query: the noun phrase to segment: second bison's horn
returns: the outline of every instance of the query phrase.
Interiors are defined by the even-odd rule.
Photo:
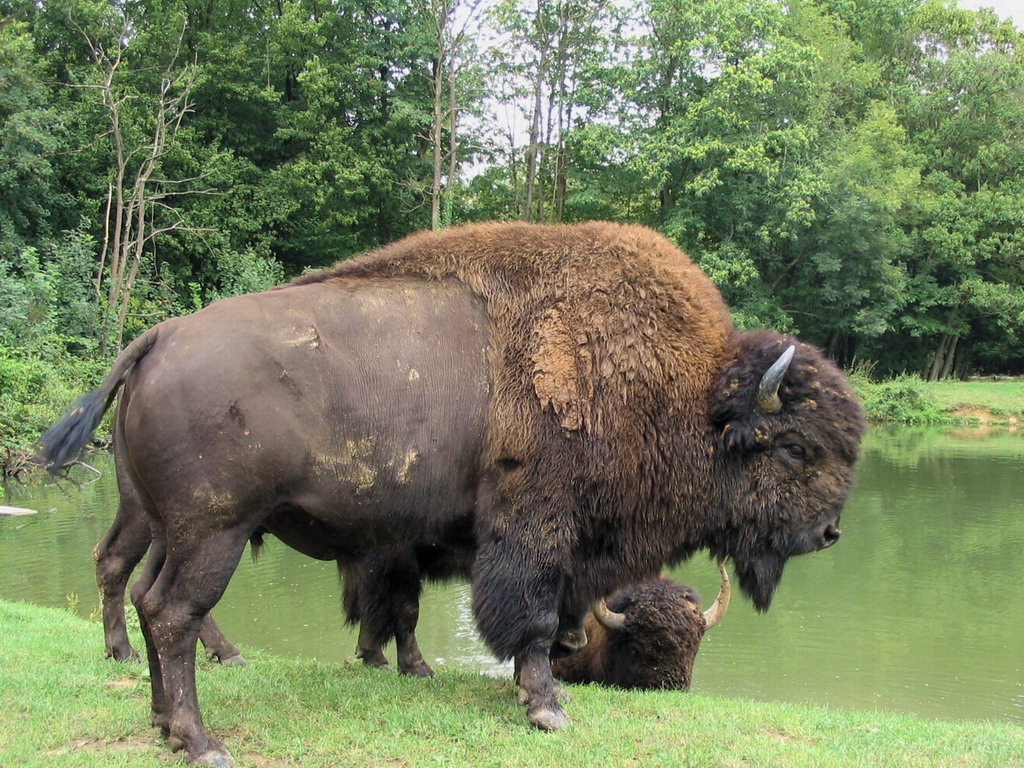
[[[725,567],[723,563],[719,561],[718,565],[722,579],[719,593],[714,603],[704,614],[706,629],[709,629],[717,624],[725,614],[730,600],[731,592],[731,587],[728,575]]]
[[[758,404],[764,412],[772,414],[780,411],[782,407],[782,402],[777,392],[793,358],[795,351],[795,345],[790,345],[773,365],[766,371],[759,385],[757,394]]]
[[[620,630],[624,627],[625,621],[625,615],[621,613],[617,613],[610,610],[607,605],[604,598],[602,598],[594,604],[592,611],[596,620],[608,630]]]

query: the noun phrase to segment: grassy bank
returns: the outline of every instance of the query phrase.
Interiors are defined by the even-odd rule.
[[[240,765],[260,768],[471,766],[591,767],[646,766],[762,766],[774,768],[865,766],[921,767],[1024,766],[1024,727],[990,722],[945,723],[883,713],[846,712],[816,707],[747,701],[673,692],[627,692],[588,687],[571,687],[570,728],[548,735],[528,727],[508,682],[445,669],[432,681],[414,680],[355,664],[336,665],[274,657],[246,648],[250,666],[240,669],[202,663],[197,674],[208,725],[228,743]],[[100,627],[63,611],[0,601],[0,767],[87,766],[146,768],[184,763],[172,756],[148,723],[148,687],[143,666],[118,664],[101,658]]]
[[[864,403],[868,418],[875,422],[893,422],[917,424],[981,424],[1015,426],[1024,421],[1024,378],[977,379],[965,381],[926,382],[916,377],[902,377],[877,383],[864,376],[854,373],[851,377],[853,385]]]

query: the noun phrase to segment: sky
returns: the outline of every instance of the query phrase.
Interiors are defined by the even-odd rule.
[[[1018,29],[1024,28],[1024,0],[959,0],[958,5],[963,8],[974,9],[985,8],[993,8],[1000,19],[1011,18]]]

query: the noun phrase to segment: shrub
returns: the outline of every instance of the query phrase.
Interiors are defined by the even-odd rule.
[[[949,416],[941,410],[935,397],[926,387],[924,382],[917,377],[905,375],[880,383],[872,381],[868,376],[861,372],[853,371],[850,375],[850,380],[861,399],[868,419],[872,421],[898,422],[914,424],[929,423],[940,423],[950,421]]]
[[[106,360],[100,361],[78,357],[69,350],[95,344],[91,340],[55,335],[49,335],[35,340],[29,349],[0,346],[0,461],[9,451],[18,452],[30,449],[40,434],[62,415],[76,398],[99,383],[109,364]]]

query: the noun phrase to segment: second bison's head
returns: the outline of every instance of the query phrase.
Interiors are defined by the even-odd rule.
[[[716,482],[723,525],[709,545],[716,557],[732,557],[741,588],[761,611],[768,609],[788,557],[827,548],[840,538],[840,514],[853,483],[853,470],[865,426],[860,404],[839,369],[812,346],[764,330],[738,334],[735,353],[725,366],[711,397],[710,418],[720,474]]]
[[[726,613],[730,597],[730,583],[724,565],[720,563],[721,586],[718,597],[708,610],[702,612],[699,597],[691,587],[663,578],[627,586],[595,604],[591,613],[585,619],[585,633],[589,642],[575,655],[552,660],[552,670],[555,676],[567,682],[600,684],[628,688],[689,690],[694,661],[706,630],[716,625]]]

